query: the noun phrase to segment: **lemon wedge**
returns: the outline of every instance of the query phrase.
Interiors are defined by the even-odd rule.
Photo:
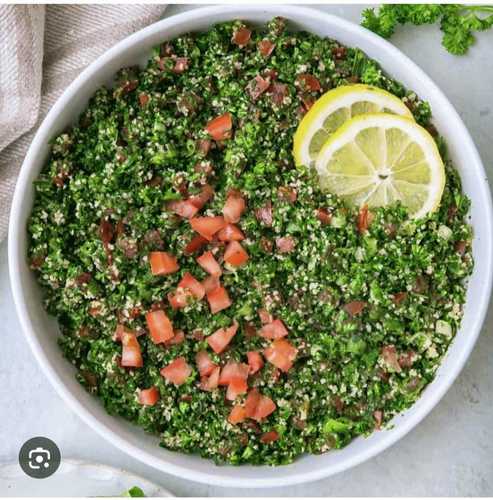
[[[411,119],[394,114],[381,113],[359,115],[347,121],[330,136],[320,149],[315,165],[319,175],[322,188],[337,195],[356,206],[381,207],[400,201],[408,210],[411,217],[418,218],[437,208],[441,199],[445,183],[445,168],[434,139],[426,130]]]
[[[361,84],[341,86],[331,90],[318,99],[302,119],[294,136],[294,147],[293,152],[296,164],[312,166],[322,146],[330,136],[345,122],[355,116],[366,113],[372,113],[385,112],[413,118],[412,114],[404,103],[394,95],[377,87]]]

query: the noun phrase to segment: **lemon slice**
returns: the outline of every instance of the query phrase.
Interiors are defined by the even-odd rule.
[[[315,164],[323,188],[341,197],[350,203],[359,206],[366,204],[370,207],[378,207],[388,205],[400,200],[413,218],[418,218],[438,208],[445,184],[445,173],[444,166],[434,139],[426,130],[411,119],[393,114],[378,113],[360,115],[348,121],[333,134],[321,148]]]
[[[299,125],[294,137],[294,147],[293,152],[296,164],[301,165],[311,166],[315,160],[322,146],[329,137],[333,133],[347,120],[361,114],[383,112],[406,116],[412,119],[412,114],[404,103],[394,95],[377,87],[361,84],[342,86],[329,91],[316,101],[303,118]]]

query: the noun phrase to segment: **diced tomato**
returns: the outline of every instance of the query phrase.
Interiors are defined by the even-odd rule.
[[[368,304],[364,301],[352,301],[344,306],[343,308],[346,312],[352,316],[355,316],[361,313]]]
[[[150,333],[152,341],[156,344],[165,342],[171,339],[174,335],[173,326],[170,320],[166,314],[163,310],[158,309],[150,312],[146,313],[146,320]]]
[[[276,106],[280,106],[284,103],[285,99],[289,94],[288,86],[285,84],[277,82],[271,83],[271,97],[273,102]]]
[[[203,390],[207,391],[211,391],[217,388],[219,380],[221,368],[216,366],[208,377],[206,376],[202,377],[200,386]]]
[[[279,435],[278,432],[274,431],[270,431],[265,433],[260,437],[260,441],[265,444],[267,444],[275,441],[279,439]]]
[[[226,399],[231,400],[229,401],[234,401],[238,395],[244,394],[247,392],[248,386],[246,380],[239,378],[235,378],[229,383],[226,394]]]
[[[266,360],[281,370],[287,372],[292,366],[297,355],[298,350],[288,341],[282,338],[273,341],[270,347],[266,348],[263,353]]]
[[[220,281],[218,276],[213,276],[211,275],[204,279],[202,283],[204,287],[206,294],[220,287]]]
[[[173,337],[165,342],[164,344],[165,346],[178,345],[184,342],[185,340],[185,335],[183,331],[184,330],[176,330]]]
[[[273,412],[276,408],[276,404],[268,397],[260,394],[257,389],[253,389],[249,391],[245,404],[245,410],[246,416],[255,420],[260,421],[265,418]]]
[[[295,247],[295,241],[291,236],[288,236],[284,237],[276,238],[276,246],[280,253],[288,253],[292,251]]]
[[[184,250],[185,254],[191,255],[192,254],[199,250],[208,243],[208,240],[199,234],[195,236],[194,236],[191,241],[187,244]]]
[[[214,140],[219,141],[230,138],[232,129],[232,115],[228,112],[209,121],[206,126],[205,130]]]
[[[196,208],[200,210],[214,195],[214,189],[209,185],[207,184],[202,187],[200,194],[193,196],[189,198],[189,202],[193,204]]]
[[[155,385],[147,389],[143,389],[138,392],[138,400],[140,404],[147,406],[152,406],[156,404],[159,399],[160,394],[158,389]]]
[[[242,422],[246,419],[246,412],[244,407],[238,404],[233,407],[229,415],[228,419],[229,423],[235,425]]]
[[[225,349],[232,339],[236,333],[239,326],[236,320],[231,327],[225,328],[221,328],[211,335],[206,339],[208,344],[214,351],[217,354],[221,353]]]
[[[195,359],[200,376],[209,376],[212,372],[217,366],[210,358],[209,354],[204,349],[196,353]]]
[[[249,365],[232,361],[228,361],[221,371],[221,375],[219,381],[219,385],[228,385],[235,379],[240,379],[247,380],[249,373]]]
[[[259,421],[263,420],[265,418],[275,411],[277,405],[269,397],[261,395],[257,405],[253,419]]]
[[[175,310],[180,309],[186,307],[191,301],[193,296],[192,291],[181,288],[177,288],[175,292],[167,295],[168,300],[171,306]]]
[[[225,204],[223,208],[223,213],[225,221],[229,223],[236,223],[240,220],[241,216],[246,209],[246,205],[244,197],[238,191],[232,191],[227,197]]]
[[[245,407],[245,413],[246,417],[250,418],[254,418],[255,416],[256,409],[261,398],[262,397],[258,390],[254,388],[249,391],[246,399],[244,409]]]
[[[222,272],[221,268],[211,251],[207,251],[196,259],[197,263],[207,272],[212,276],[221,276]]]
[[[192,373],[192,368],[189,366],[184,357],[178,357],[165,367],[160,370],[161,375],[167,380],[172,383],[176,385],[182,385]]]
[[[178,287],[183,289],[188,290],[192,293],[194,297],[200,300],[205,296],[205,290],[203,284],[194,278],[190,273],[186,272],[179,283],[178,282]]]
[[[274,319],[270,313],[265,309],[264,310],[263,308],[258,310],[259,319],[263,325],[270,323],[272,323]]]
[[[278,339],[284,337],[288,335],[288,331],[282,321],[277,318],[270,323],[264,325],[259,332],[260,336],[267,339]]]
[[[280,200],[285,201],[291,203],[291,204],[296,202],[297,198],[297,190],[289,186],[280,186],[277,191],[278,197]]]
[[[394,304],[399,305],[407,298],[407,292],[398,292],[393,295],[392,299],[394,303]]]
[[[264,39],[259,42],[258,43],[258,48],[261,55],[265,57],[269,57],[274,49],[275,48],[275,44],[271,42],[271,41],[267,39]]]
[[[212,315],[231,306],[232,302],[227,291],[224,287],[220,286],[206,294],[207,297]]]
[[[134,333],[128,329],[123,325],[122,324],[118,324],[112,337],[113,340],[116,341],[121,342],[124,334],[127,333]]]
[[[310,74],[299,74],[296,79],[296,83],[304,90],[312,92],[319,91],[321,87],[320,83],[317,78]]]
[[[327,210],[323,208],[319,208],[317,211],[317,217],[323,225],[331,224],[330,223],[332,218],[332,214]]]
[[[367,231],[369,226],[371,222],[371,215],[368,209],[368,205],[365,204],[365,205],[361,207],[358,216],[357,224],[357,228],[360,233],[363,233]]]
[[[383,347],[381,351],[381,355],[384,362],[387,367],[392,371],[397,372],[401,372],[401,367],[399,363],[396,349],[394,345],[389,345]]]
[[[224,257],[224,261],[233,266],[237,267],[242,265],[246,263],[249,259],[248,253],[246,251],[239,242],[235,241],[231,241],[228,245],[225,252]]]
[[[211,216],[207,217],[205,216],[203,217],[197,217],[190,219],[190,223],[193,230],[194,230],[209,241],[211,241],[214,235],[224,227],[225,227],[226,223],[222,216]]]
[[[126,367],[131,367],[138,368],[143,366],[143,360],[140,345],[138,341],[135,333],[131,332],[124,332],[121,340],[122,342],[122,347],[121,366]]]
[[[250,81],[246,88],[252,100],[255,101],[270,87],[270,78],[264,78],[258,74],[255,78]]]
[[[175,60],[175,64],[172,70],[174,73],[179,74],[183,73],[184,71],[188,69],[189,65],[189,61],[188,58],[184,57],[177,57]]]
[[[240,47],[242,47],[246,45],[249,41],[251,37],[251,30],[250,30],[245,27],[239,27],[241,28],[237,29],[233,35],[232,42]]]
[[[243,233],[236,225],[232,224],[227,224],[224,228],[219,231],[218,235],[219,241],[242,241],[245,237]]]
[[[189,219],[195,216],[199,209],[191,200],[174,200],[168,203],[167,207],[176,214],[182,217]]]
[[[272,202],[268,201],[265,205],[255,210],[255,214],[257,219],[258,220],[264,224],[264,225],[269,227],[272,226],[273,220]]]
[[[171,274],[179,270],[179,265],[176,258],[172,255],[167,252],[150,252],[149,257],[152,275],[164,275]]]
[[[200,139],[197,144],[198,149],[200,153],[204,156],[206,156],[209,152],[212,144],[210,140],[208,139]]]
[[[264,365],[264,362],[260,353],[255,351],[248,351],[247,354],[249,368],[249,372],[250,374],[254,374],[260,370]]]

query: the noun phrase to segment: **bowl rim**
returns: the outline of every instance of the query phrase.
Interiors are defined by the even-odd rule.
[[[481,244],[488,249],[489,261],[485,264],[488,271],[483,288],[485,292],[475,306],[475,315],[465,348],[456,358],[451,371],[443,377],[426,404],[421,405],[411,418],[403,422],[383,439],[370,445],[360,452],[334,465],[313,469],[307,472],[296,472],[286,477],[232,478],[221,473],[221,467],[209,472],[204,472],[167,462],[164,458],[156,464],[156,458],[142,448],[128,442],[100,420],[81,404],[58,375],[43,350],[33,325],[29,318],[29,309],[18,272],[25,257],[17,237],[18,231],[25,231],[22,204],[23,194],[29,186],[29,173],[35,165],[37,152],[43,144],[44,136],[57,119],[64,106],[76,96],[80,86],[98,72],[115,57],[124,52],[142,39],[153,34],[162,33],[173,25],[196,21],[206,16],[214,23],[215,16],[227,13],[231,19],[245,17],[251,14],[265,14],[280,15],[295,20],[297,15],[338,26],[347,32],[368,40],[394,59],[400,59],[402,65],[437,95],[460,130],[462,137],[461,146],[465,148],[485,180],[486,176],[479,154],[469,133],[455,109],[437,85],[410,59],[396,47],[380,37],[348,20],[309,7],[289,5],[245,5],[239,4],[202,7],[166,18],[132,34],[111,47],[83,70],[61,95],[45,117],[36,133],[23,162],[16,185],[10,215],[8,239],[8,257],[10,281],[16,311],[23,332],[34,355],[48,379],[62,398],[77,415],[104,438],[128,454],[153,467],[179,477],[212,485],[248,488],[287,486],[321,479],[358,465],[384,450],[399,440],[412,429],[433,409],[450,387],[462,369],[479,335],[488,307],[492,284],[493,254],[493,214],[491,196],[487,182],[478,184],[479,197],[485,203],[483,207],[485,219],[489,228]]]

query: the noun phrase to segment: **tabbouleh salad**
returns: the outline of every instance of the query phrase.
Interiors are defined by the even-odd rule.
[[[205,33],[181,36],[156,48],[146,67],[121,69],[112,88],[99,88],[76,124],[53,140],[51,155],[35,184],[36,196],[30,222],[29,261],[46,293],[46,309],[60,321],[59,343],[67,359],[77,368],[79,381],[101,400],[109,413],[120,415],[157,436],[166,449],[199,454],[220,463],[286,464],[302,453],[318,454],[347,445],[354,437],[378,430],[395,415],[410,407],[433,377],[460,323],[468,276],[472,271],[471,228],[465,220],[470,201],[461,193],[460,178],[446,157],[444,143],[432,125],[430,106],[388,76],[360,50],[305,32],[288,32],[283,19],[276,18],[257,30],[238,21],[219,24]],[[446,184],[439,210],[412,221],[401,204],[364,212],[319,189],[315,169],[294,166],[291,139],[306,110],[326,90],[359,81],[386,89],[403,100],[419,122],[435,136],[446,165]]]

